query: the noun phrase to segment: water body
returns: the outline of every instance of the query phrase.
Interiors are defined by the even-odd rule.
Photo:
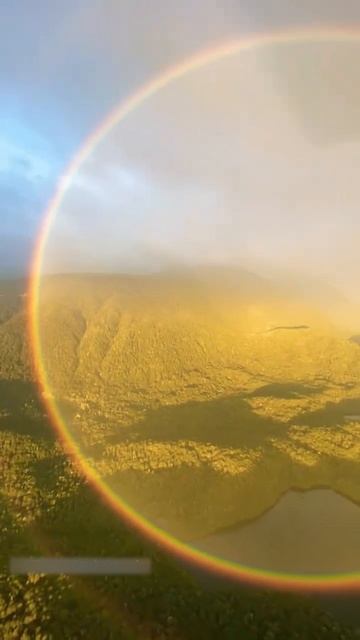
[[[267,332],[271,332],[281,330],[302,330],[311,328],[307,325],[286,325],[284,326],[279,326],[273,327],[267,330]]]
[[[193,546],[219,558],[270,571],[297,574],[352,572],[360,572],[360,507],[332,490],[318,489],[304,492],[289,491],[269,510],[254,521],[219,531],[196,542]]]
[[[324,489],[317,489],[305,492],[290,491],[280,498],[277,504],[254,521],[222,530],[193,543],[193,546],[220,558],[246,565],[276,572],[313,574],[313,573],[360,572],[360,507],[332,490]],[[345,593],[341,591],[330,594],[314,594],[310,596],[315,604],[338,620],[360,631],[360,593]],[[202,586],[211,590],[224,587],[226,583],[222,578],[194,569],[189,570]],[[240,590],[247,587],[239,585]]]

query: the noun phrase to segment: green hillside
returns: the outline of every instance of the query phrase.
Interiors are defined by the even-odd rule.
[[[45,357],[53,388],[86,454],[101,472],[147,515],[186,536],[246,517],[236,502],[243,491],[245,506],[255,499],[252,515],[260,513],[288,485],[336,484],[343,493],[356,498],[355,466],[358,461],[359,424],[345,420],[344,415],[358,413],[358,346],[318,311],[303,308],[301,314],[272,291],[264,304],[264,282],[253,283],[235,300],[234,286],[213,288],[186,277],[162,279],[64,277],[48,280],[43,289],[41,323]],[[25,299],[16,293],[16,301],[0,300],[3,317],[0,327],[0,514],[1,522],[0,629],[3,640],[120,638],[205,640],[217,638],[251,640],[356,639],[356,631],[334,620],[305,598],[226,587],[208,591],[156,548],[130,532],[101,501],[55,439],[34,385],[26,334]],[[9,575],[7,569],[10,555],[144,555],[153,558],[153,574],[147,578],[81,578]],[[305,324],[311,329],[290,330],[273,328]]]
[[[360,350],[327,301],[327,306],[299,296],[270,281],[245,272],[200,270],[163,275],[122,277],[67,276],[46,278],[41,288],[40,329],[45,367],[53,393],[86,457],[116,491],[149,518],[184,539],[205,535],[213,530],[258,516],[291,487],[308,488],[327,485],[360,504],[360,488],[355,471],[360,451],[360,421],[346,421],[346,414],[360,414]]]

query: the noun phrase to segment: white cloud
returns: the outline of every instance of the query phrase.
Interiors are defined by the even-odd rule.
[[[133,268],[140,265],[150,268],[165,262],[229,261],[262,266],[299,268],[311,273],[325,273],[344,281],[360,276],[353,237],[360,229],[358,210],[360,187],[357,169],[360,165],[360,144],[355,142],[320,147],[306,136],[297,118],[273,85],[271,74],[263,67],[259,52],[253,51],[225,60],[186,76],[151,98],[109,133],[81,169],[61,206],[47,253],[55,269],[55,259],[67,262],[67,269],[80,268],[82,259],[95,270]],[[61,240],[60,228],[68,228],[66,242]],[[73,243],[68,235],[72,228]],[[289,55],[284,46],[283,55]]]

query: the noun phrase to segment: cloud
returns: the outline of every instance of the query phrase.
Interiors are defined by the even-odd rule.
[[[264,67],[272,74],[274,86],[296,118],[306,135],[317,145],[331,145],[343,142],[352,142],[360,137],[360,121],[358,116],[360,108],[360,87],[358,82],[354,81],[357,72],[360,49],[360,34],[357,41],[348,42],[344,39],[343,46],[329,40],[328,44],[312,42],[305,47],[299,43],[293,43],[288,48],[288,55],[284,55],[280,47],[275,47],[268,56],[265,50],[262,57]]]
[[[172,262],[222,262],[239,263],[264,270],[275,267],[294,268],[339,279],[344,283],[356,280],[360,275],[356,246],[353,241],[360,231],[358,208],[360,193],[357,169],[360,164],[360,145],[356,141],[327,146],[319,145],[306,135],[297,116],[275,88],[270,71],[265,68],[257,50],[221,61],[195,72],[172,84],[144,103],[110,133],[93,152],[81,169],[63,202],[49,242],[46,265],[53,270],[123,270],[137,268],[152,269]],[[283,57],[289,54],[283,47]]]
[[[0,233],[0,243],[1,247],[0,258],[0,272],[2,277],[6,276],[23,275],[28,271],[33,248],[33,239],[18,232],[10,234]]]
[[[123,122],[93,154],[65,199],[52,242],[60,257],[61,235],[64,249],[72,234],[74,264],[121,264],[156,264],[156,253],[171,259],[238,258],[305,262],[304,251],[309,269],[328,265],[330,254],[342,261],[351,229],[356,229],[357,184],[356,169],[359,163],[357,114],[359,98],[356,77],[357,48],[325,48],[271,48],[221,63],[175,83],[144,104]],[[344,9],[334,0],[291,2],[287,0],[234,1],[185,2],[96,0],[84,4],[81,0],[47,3],[30,0],[19,14],[17,2],[3,6],[0,66],[4,88],[0,114],[15,113],[8,141],[15,144],[3,169],[2,192],[3,229],[15,233],[17,226],[32,234],[53,188],[56,173],[113,106],[156,73],[205,47],[256,32],[360,19],[360,3],[350,0]]]

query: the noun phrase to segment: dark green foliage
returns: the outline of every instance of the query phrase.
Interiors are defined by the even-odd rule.
[[[206,588],[183,567],[127,528],[109,509],[86,483],[58,446],[45,420],[38,415],[36,398],[30,394],[30,388],[18,383],[19,405],[11,401],[16,386],[7,386],[3,380],[2,409],[6,409],[7,416],[1,420],[1,485],[2,491],[1,514],[1,562],[3,570],[0,581],[0,625],[3,639],[78,639],[185,638],[191,640],[225,639],[264,640],[318,639],[334,640],[355,638],[355,632],[340,625],[299,596],[259,592],[238,587]],[[6,574],[9,555],[38,555],[92,555],[116,556],[129,555],[151,555],[153,562],[152,576],[131,578],[119,577],[77,578],[41,576],[16,577]],[[35,428],[34,437],[28,434]]]

